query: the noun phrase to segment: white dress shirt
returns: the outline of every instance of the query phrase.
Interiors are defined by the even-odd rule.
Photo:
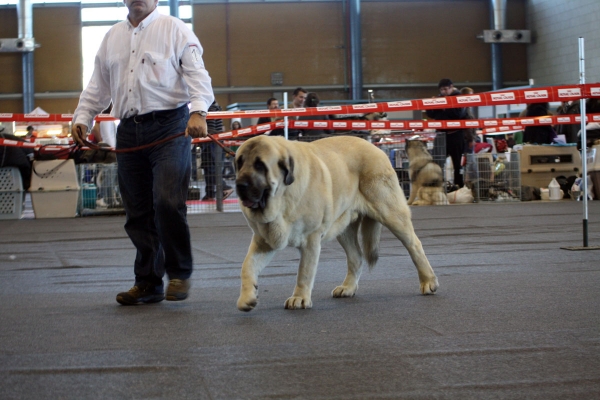
[[[210,77],[204,66],[202,58],[203,49],[196,35],[179,19],[161,14],[156,9],[134,28],[128,20],[115,24],[106,35],[96,56],[93,75],[88,85],[81,95],[78,106],[74,113],[73,122],[87,125],[90,130],[93,118],[113,101],[112,116],[121,119],[160,110],[175,109],[190,102],[190,111],[207,111],[214,100]]]

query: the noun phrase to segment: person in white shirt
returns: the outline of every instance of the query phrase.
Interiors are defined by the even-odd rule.
[[[118,293],[116,300],[123,305],[158,302],[164,300],[163,275],[168,274],[169,283],[166,293],[166,300],[184,300],[188,295],[193,267],[190,235],[187,219],[186,201],[191,169],[190,137],[207,137],[206,111],[214,99],[210,77],[204,66],[202,55],[203,49],[198,39],[181,20],[158,13],[157,6],[158,0],[123,0],[129,11],[127,20],[116,24],[106,35],[96,56],[92,78],[81,96],[73,117],[72,134],[74,141],[81,143],[97,114],[113,102],[112,116],[121,119],[117,131],[117,150],[131,148],[170,138],[167,142],[141,150],[117,153],[119,187],[126,214],[125,229],[137,250],[134,266],[135,284],[128,292]]]

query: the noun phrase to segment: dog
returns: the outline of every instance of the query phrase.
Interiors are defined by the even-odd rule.
[[[438,287],[438,280],[413,229],[410,211],[394,170],[385,153],[364,139],[348,136],[337,136],[310,142],[288,141],[281,137],[257,136],[240,145],[235,158],[236,176],[236,190],[244,216],[253,232],[253,236],[241,269],[241,288],[237,306],[240,311],[250,311],[256,307],[258,294],[258,276],[277,251],[288,246],[299,248],[301,255],[295,290],[285,303],[285,309],[303,309],[312,307],[311,295],[319,259],[322,241],[336,238],[347,254],[347,274],[343,283],[332,291],[333,298],[353,297],[357,290],[364,256],[371,269],[378,259],[378,248],[382,225],[386,226],[406,247],[417,269],[422,294],[434,294]],[[362,237],[362,249],[359,243],[359,230]]]
[[[448,205],[447,197],[444,191],[444,182],[442,169],[433,159],[426,146],[426,143],[420,140],[407,140],[405,148],[409,162],[409,174],[411,185],[410,195],[408,201],[408,205]]]

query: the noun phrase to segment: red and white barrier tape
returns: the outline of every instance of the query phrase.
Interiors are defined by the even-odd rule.
[[[360,121],[348,120],[344,121],[336,120],[303,120],[299,121],[293,120],[287,121],[290,129],[318,129],[341,130],[347,131],[352,130],[402,130],[406,131],[415,130],[445,130],[475,128],[482,129],[484,134],[495,133],[501,133],[505,131],[521,130],[528,126],[535,126],[569,124],[581,124],[581,116],[577,114],[552,116],[515,118],[499,118],[495,119],[430,121],[421,120],[389,121]],[[282,129],[285,125],[285,121],[276,121],[213,135],[219,140],[230,140],[264,133],[274,129]],[[0,138],[0,146],[11,146],[33,148],[43,147],[38,144],[4,139]],[[600,114],[586,114],[587,122],[600,122]],[[45,149],[50,151],[64,149],[60,146],[44,145]],[[197,138],[192,140],[192,143],[210,142],[211,138]]]
[[[361,114],[375,112],[387,112],[469,107],[546,102],[574,101],[584,98],[600,98],[600,82],[590,84],[553,86],[536,88],[488,92],[477,94],[429,98],[425,99],[407,100],[378,103],[359,104],[343,106],[332,106],[309,108],[298,108],[278,110],[258,110],[210,112],[206,118],[212,119],[221,118],[242,118],[268,116],[273,117],[342,114]],[[52,122],[71,122],[73,114],[51,114],[47,115],[0,113],[0,122],[31,122],[35,121]],[[107,115],[101,115],[96,118],[98,121],[115,119]]]

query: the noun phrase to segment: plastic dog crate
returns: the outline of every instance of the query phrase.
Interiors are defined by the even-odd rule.
[[[581,172],[582,164],[581,155],[575,146],[535,145],[525,145],[520,152],[521,164],[521,180],[523,185],[542,188],[546,188],[552,179],[562,175],[565,176],[577,175]]]
[[[31,182],[30,191],[34,212],[36,218],[64,218],[76,216],[80,189],[78,182],[74,161],[70,159],[65,160],[33,161],[33,172]]]
[[[4,167],[0,169],[0,219],[20,219],[23,211],[23,194],[24,194],[21,175],[19,169],[15,167]]]

